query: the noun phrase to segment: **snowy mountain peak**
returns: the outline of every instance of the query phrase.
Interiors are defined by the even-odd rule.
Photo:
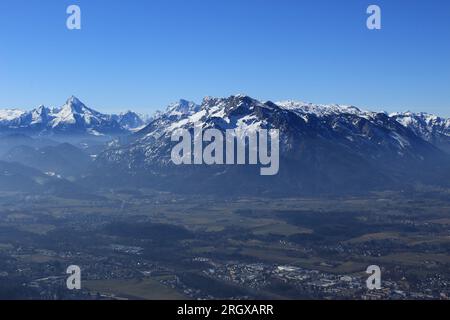
[[[236,95],[233,95],[229,97],[225,98],[218,98],[208,97],[204,98],[202,105],[202,109],[223,109],[228,112],[239,109],[243,110],[245,109],[249,110],[253,108],[257,105],[262,106],[263,104],[259,101],[248,96],[240,94]]]
[[[69,105],[80,106],[84,106],[84,104],[75,96],[73,95],[67,99],[66,104]]]
[[[4,110],[0,110],[0,123],[5,122],[12,121],[19,118],[27,112],[17,109],[2,109]]]
[[[366,117],[375,113],[363,110],[362,110],[354,106],[342,105],[335,104],[329,105],[319,105],[297,101],[289,100],[285,101],[282,101],[275,103],[285,109],[294,111],[298,113],[307,114],[313,114],[320,117],[331,115],[344,114],[349,114]]]
[[[47,121],[49,117],[49,115],[51,111],[43,105],[42,105],[38,107],[38,108],[31,111],[31,124],[34,125],[41,124]]]
[[[412,130],[417,135],[423,139],[434,144],[445,151],[450,152],[450,119],[446,119],[435,115],[423,112],[419,113],[416,113],[409,111],[401,113],[394,113],[389,116],[394,119],[403,126]]]
[[[116,115],[112,115],[111,118],[119,123],[119,125],[126,129],[131,131],[135,131],[139,130],[143,128],[149,123],[151,119],[148,115],[140,114],[137,113],[130,110],[129,110]]]
[[[87,112],[91,112],[94,111],[86,107],[86,105],[77,98],[75,96],[71,96],[66,102],[60,109],[62,112],[63,110],[67,113],[79,113],[79,114]]]
[[[196,103],[182,99],[181,99],[177,102],[173,103],[169,105],[166,111],[166,113],[170,115],[171,116],[177,116],[177,117],[194,113],[198,111],[199,107]]]

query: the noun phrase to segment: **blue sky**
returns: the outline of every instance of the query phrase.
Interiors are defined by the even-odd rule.
[[[310,102],[351,104],[376,110],[401,111],[407,110],[431,112],[450,117],[450,1],[440,0],[210,0],[0,0],[0,108],[15,107],[28,109],[40,104],[55,106],[62,104],[73,93],[88,105],[105,112],[133,109],[143,112],[150,112],[180,98],[184,98],[200,102],[204,96],[226,96],[237,93],[244,93],[263,100],[297,99]],[[80,5],[82,12],[82,30],[72,32],[66,28],[66,7],[72,4]],[[382,10],[382,31],[371,31],[366,28],[366,8],[371,4],[378,4]]]

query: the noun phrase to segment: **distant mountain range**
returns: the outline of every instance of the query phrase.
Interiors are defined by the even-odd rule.
[[[116,115],[111,115],[103,114],[84,105],[78,98],[71,96],[62,107],[50,109],[44,106],[39,107],[30,111],[23,111],[14,109],[10,110],[0,110],[0,132],[19,132],[34,135],[71,134],[100,136],[103,135],[116,135],[125,134],[143,127],[149,122],[150,118],[131,111]]]
[[[51,109],[41,107],[29,112],[10,110],[0,110],[0,152],[5,145],[14,147],[4,151],[0,158],[5,164],[16,162],[54,177],[67,178],[72,182],[92,188],[105,187],[155,188],[169,191],[251,195],[276,195],[285,196],[352,193],[391,189],[406,189],[421,185],[450,187],[450,120],[423,113],[394,113],[365,111],[353,106],[335,105],[318,105],[293,101],[263,102],[243,95],[224,98],[205,98],[201,104],[182,100],[169,106],[165,111],[155,113],[152,117],[145,117],[131,111],[120,115],[104,115],[88,107],[73,96],[61,108]],[[256,167],[235,165],[191,166],[175,166],[170,158],[172,148],[171,133],[178,128],[193,130],[193,123],[223,131],[228,129],[251,130],[260,129],[280,129],[280,170],[277,176],[261,178]],[[46,134],[60,135],[110,136],[112,140],[105,146],[92,148],[80,143],[77,150],[66,144],[59,144],[46,138]]]

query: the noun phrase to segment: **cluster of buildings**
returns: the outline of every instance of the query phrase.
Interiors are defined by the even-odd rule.
[[[367,277],[362,274],[355,274],[349,275],[329,273],[317,270],[312,270],[290,265],[272,265],[261,263],[254,263],[248,264],[244,263],[232,262],[222,264],[203,258],[196,258],[208,263],[209,267],[202,272],[209,277],[236,284],[257,291],[264,292],[264,288],[271,286],[275,283],[283,283],[287,285],[291,288],[290,295],[294,294],[297,298],[316,299],[353,299],[374,300],[395,299],[393,300],[410,299],[448,299],[450,287],[450,284],[440,283],[444,290],[433,291],[425,288],[417,292],[404,290],[400,285],[395,282],[386,279],[382,281],[382,288],[378,290],[368,290],[366,283]]]

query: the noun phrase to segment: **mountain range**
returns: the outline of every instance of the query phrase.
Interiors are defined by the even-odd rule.
[[[0,132],[18,132],[35,135],[50,135],[54,134],[103,136],[101,135],[118,135],[125,134],[144,126],[150,119],[146,116],[137,114],[131,111],[116,115],[111,115],[103,114],[88,107],[77,98],[73,96],[68,99],[64,105],[58,108],[48,108],[42,105],[37,108],[30,111],[24,111],[13,109],[0,110]]]
[[[196,192],[245,195],[264,195],[285,196],[353,193],[392,189],[407,189],[422,185],[448,187],[450,183],[450,120],[425,113],[393,113],[365,111],[353,106],[337,105],[319,105],[294,101],[271,102],[256,100],[243,94],[224,98],[206,97],[201,104],[182,100],[169,106],[165,111],[157,112],[151,117],[145,117],[131,111],[120,115],[105,115],[87,107],[75,97],[71,97],[62,108],[52,109],[41,107],[29,112],[10,110],[0,111],[0,132],[7,141],[27,140],[19,134],[27,133],[33,141],[31,149],[16,143],[13,148],[4,152],[0,160],[10,163],[16,162],[28,167],[75,181],[80,185],[92,187],[142,187],[181,192]],[[170,159],[172,147],[171,133],[178,128],[192,130],[195,122],[205,129],[214,128],[219,130],[236,129],[244,131],[259,129],[280,129],[280,170],[278,175],[271,177],[260,177],[258,167],[233,165],[201,166],[175,166]],[[60,134],[67,136],[83,134],[90,137],[107,136],[112,139],[100,149],[82,149],[83,154],[68,146],[52,143],[45,136],[53,137]]]
[[[120,181],[130,181],[130,185],[154,186],[171,190],[195,192],[206,192],[296,195],[301,194],[331,194],[407,187],[419,184],[444,185],[448,183],[450,160],[447,147],[450,140],[448,120],[439,118],[424,114],[414,114],[416,121],[406,121],[410,113],[389,115],[385,112],[365,111],[353,106],[333,105],[316,105],[292,101],[276,102],[262,102],[244,95],[238,95],[225,98],[205,98],[201,105],[182,100],[155,116],[148,126],[136,133],[124,144],[112,146],[97,157],[96,169],[108,183],[113,183],[116,176],[121,176]],[[171,141],[171,133],[180,127],[191,131],[195,122],[205,129],[214,128],[223,132],[228,129],[251,130],[260,129],[280,129],[280,173],[273,177],[259,177],[254,166],[174,166],[170,159],[170,152],[175,143]],[[115,176],[109,176],[107,172],[114,172]]]

